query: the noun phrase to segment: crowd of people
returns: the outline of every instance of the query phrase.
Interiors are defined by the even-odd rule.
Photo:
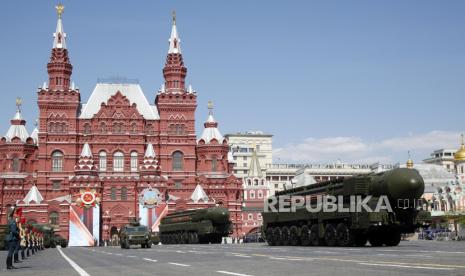
[[[6,261],[7,269],[16,269],[13,263],[21,263],[31,256],[44,249],[44,236],[42,232],[30,224],[26,224],[26,219],[22,215],[22,208],[15,208],[10,212],[8,221],[7,234],[5,239],[8,252]]]

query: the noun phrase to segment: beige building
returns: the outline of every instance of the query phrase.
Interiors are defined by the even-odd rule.
[[[261,166],[262,174],[266,175],[266,167],[268,164],[272,164],[272,135],[263,133],[262,131],[250,131],[246,132],[240,132],[233,134],[226,134],[225,137],[228,140],[230,151],[235,162],[234,169],[235,176],[242,178],[249,176],[249,169],[255,147],[257,156],[257,157]]]

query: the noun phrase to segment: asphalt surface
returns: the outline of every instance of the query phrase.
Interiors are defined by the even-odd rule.
[[[265,244],[189,245],[160,245],[147,249],[132,247],[128,250],[117,247],[78,247],[59,249],[49,249],[40,252],[17,266],[19,269],[7,271],[3,260],[0,266],[0,275],[135,275],[252,275],[256,276],[263,275],[340,275],[347,276],[374,275],[378,276],[391,275],[465,275],[465,242],[411,241],[403,241],[399,246],[373,248],[368,246],[363,248],[319,247],[270,247]],[[7,252],[1,251],[0,255],[4,260]]]

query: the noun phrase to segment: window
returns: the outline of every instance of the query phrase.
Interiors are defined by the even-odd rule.
[[[12,161],[13,161],[12,164],[12,168],[13,172],[19,172],[20,168],[19,169],[20,164],[19,163],[19,159],[18,157],[14,157]]]
[[[262,215],[261,214],[257,214],[257,218],[258,220],[262,220]]]
[[[182,188],[182,182],[180,181],[175,181],[175,188]]]
[[[136,133],[137,131],[137,127],[136,123],[133,123],[131,126],[131,131],[132,133]]]
[[[243,163],[243,167],[247,167],[247,163]]]
[[[216,172],[217,170],[217,160],[216,156],[212,158],[211,169],[212,172]]]
[[[122,187],[121,190],[121,200],[127,200],[127,189],[126,187]]]
[[[59,151],[54,151],[52,154],[52,171],[55,172],[61,172],[63,169],[63,153]]]
[[[260,152],[260,145],[256,145],[256,152]]]
[[[91,126],[89,124],[85,124],[84,127],[84,134],[89,134],[91,131]]]
[[[101,133],[107,133],[107,127],[105,123],[101,123],[100,125],[100,129]]]
[[[130,158],[131,171],[137,171],[138,163],[138,153],[134,151],[132,152],[131,153],[131,160]]]
[[[243,158],[243,161],[247,161],[247,157],[245,155]]]
[[[105,151],[101,151],[99,154],[99,170],[102,171],[106,171],[107,167],[107,153]]]
[[[59,223],[59,216],[58,212],[54,211],[50,213],[49,219],[49,223],[52,225],[58,225]]]
[[[146,127],[147,134],[153,134],[153,125],[152,124],[148,124]]]
[[[113,133],[117,133],[118,134],[123,133],[123,123],[114,123],[113,128]]]
[[[248,216],[248,220],[253,220],[253,215],[249,213]]]
[[[250,198],[253,199],[255,198],[255,192],[254,191],[250,191]]]
[[[110,192],[110,196],[111,200],[116,200],[116,187],[112,187]]]
[[[173,153],[172,158],[172,170],[175,171],[179,171],[183,170],[184,156],[182,152],[178,151],[177,151]]]
[[[118,151],[119,152],[115,152],[113,156],[113,171],[117,172],[121,172],[124,171],[124,155],[122,152]]]
[[[55,190],[60,190],[61,188],[61,181],[52,181],[52,189]]]
[[[262,191],[258,191],[258,198],[261,198],[259,199],[263,198],[263,192]]]

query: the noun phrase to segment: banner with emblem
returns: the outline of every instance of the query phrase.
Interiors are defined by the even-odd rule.
[[[70,235],[69,240],[69,246],[94,246],[95,241],[99,242],[100,236],[100,195],[93,189],[88,188],[84,189],[81,189],[75,198],[73,204],[70,205],[70,212],[69,231]]]
[[[163,202],[159,190],[155,188],[145,188],[139,195],[139,205],[140,223],[151,228],[155,232],[159,232],[159,225],[162,218],[167,214],[168,208],[166,202]]]

